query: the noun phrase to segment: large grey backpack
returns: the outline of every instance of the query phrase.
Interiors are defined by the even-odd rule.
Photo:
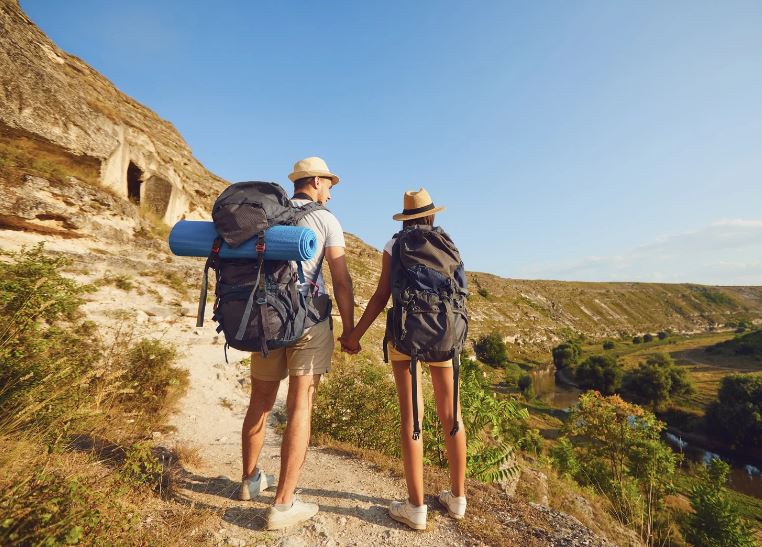
[[[264,259],[266,244],[265,230],[273,225],[294,225],[305,215],[316,210],[325,209],[321,204],[312,202],[300,207],[295,207],[282,187],[275,183],[253,181],[233,184],[222,192],[213,206],[212,217],[219,236],[214,242],[204,269],[198,313],[197,327],[203,325],[208,282],[208,270],[213,269],[216,275],[214,312],[213,319],[218,323],[217,332],[223,332],[228,346],[241,350],[259,352],[266,356],[270,350],[287,346],[302,337],[306,328],[327,318],[330,313],[330,300],[325,294],[315,299],[300,292],[298,284],[305,282],[300,261],[295,266],[289,261]],[[253,259],[223,259],[218,255],[223,241],[233,248],[252,238],[257,237],[257,257]]]
[[[420,434],[417,400],[417,379],[416,368],[418,361],[445,361],[452,358],[454,381],[454,425],[450,434],[454,436],[458,432],[457,409],[460,356],[467,335],[468,321],[466,306],[467,288],[464,267],[457,249],[451,239],[441,228],[423,225],[416,225],[404,229],[396,235],[392,250],[391,271],[392,308],[388,311],[384,348],[384,359],[388,361],[386,345],[390,341],[397,350],[411,357],[410,370],[412,377],[412,394],[414,429],[412,438],[417,439]]]

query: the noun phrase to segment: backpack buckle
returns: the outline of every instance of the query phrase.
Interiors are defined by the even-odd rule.
[[[265,242],[257,242],[255,246],[256,250],[258,254],[262,254],[265,252],[266,246]]]
[[[267,301],[266,298],[266,292],[265,290],[260,288],[261,289],[257,289],[256,294],[256,301],[258,305],[265,305]]]

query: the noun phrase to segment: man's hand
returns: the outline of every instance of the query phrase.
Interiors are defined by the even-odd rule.
[[[343,335],[338,339],[341,344],[342,351],[351,355],[355,355],[361,350],[361,346],[358,340],[354,339],[351,335]]]

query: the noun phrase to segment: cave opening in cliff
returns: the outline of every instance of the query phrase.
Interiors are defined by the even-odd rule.
[[[141,170],[134,163],[130,162],[127,171],[127,194],[129,200],[136,204],[140,204],[142,178],[143,174]]]

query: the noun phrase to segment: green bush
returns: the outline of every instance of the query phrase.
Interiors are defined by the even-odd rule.
[[[389,368],[376,365],[363,355],[354,358],[353,363],[344,358],[335,361],[332,373],[325,378],[317,392],[313,413],[312,426],[315,432],[325,434],[339,441],[349,443],[362,448],[372,449],[394,456],[400,456],[400,416],[396,388]]]
[[[479,288],[477,292],[481,297],[485,298],[485,299],[489,297],[489,292],[484,288]]]
[[[752,547],[757,546],[752,529],[741,517],[738,509],[729,499],[724,488],[729,474],[729,465],[714,457],[706,467],[701,468],[698,479],[693,483],[689,497],[693,512],[687,516],[685,530],[686,538],[692,545],[719,547]]]
[[[376,450],[395,457],[400,457],[400,419],[396,388],[389,369],[375,364],[362,354],[351,361],[347,358],[335,362],[334,371],[321,385],[317,394],[313,415],[313,430],[340,441],[364,448]],[[514,448],[530,433],[527,426],[528,412],[511,400],[499,399],[483,376],[478,363],[463,354],[461,358],[460,395],[464,427],[467,435],[467,471],[470,476],[482,481],[494,481],[503,479],[516,471],[510,464]],[[425,461],[439,465],[446,465],[444,438],[449,432],[443,431],[437,417],[430,389],[424,388],[424,419],[422,423]]]
[[[550,457],[553,464],[560,474],[572,477],[578,476],[581,468],[575,452],[574,447],[568,437],[563,436],[554,444],[550,450]]]
[[[531,375],[527,374],[523,374],[519,379],[517,385],[521,392],[527,393],[532,387],[533,382],[532,381]]]
[[[635,344],[641,344],[643,340],[641,336],[635,336],[634,338],[633,336],[632,343]]]
[[[497,332],[493,332],[489,334],[481,336],[474,344],[474,350],[478,359],[484,363],[495,366],[507,364],[508,358],[507,349],[501,335]]]
[[[161,463],[152,452],[151,443],[143,441],[134,444],[127,450],[125,460],[120,471],[121,477],[128,482],[137,485],[141,484],[156,487],[161,484],[164,469]]]
[[[649,333],[647,333],[643,335],[643,342],[645,343],[649,343],[653,341],[653,335]]]
[[[623,390],[629,397],[641,402],[653,405],[654,408],[660,408],[672,398],[693,393],[694,389],[689,379],[685,368],[677,366],[668,353],[659,353],[650,356],[635,369],[624,375]]]
[[[614,341],[610,340],[605,340],[607,341],[604,341],[602,346],[604,350],[611,350],[615,348],[615,344]]]
[[[615,358],[609,355],[595,355],[589,357],[578,366],[575,372],[575,379],[581,388],[597,390],[604,394],[609,395],[614,393],[620,388],[623,375],[622,367]]]
[[[657,335],[657,336],[659,340],[663,340],[667,338],[668,337],[668,333],[665,331],[660,331]]]
[[[26,481],[21,481],[15,484],[12,492],[4,492],[0,501],[0,512],[2,516],[0,523],[0,545],[49,545],[76,544],[87,537],[91,537],[101,522],[102,516],[98,506],[103,504],[79,478],[67,476],[59,472],[39,471]]]
[[[617,396],[606,397],[596,392],[587,392],[580,397],[579,403],[564,426],[563,433],[575,444],[572,451],[566,443],[550,453],[560,470],[572,474],[579,483],[596,488],[610,501],[612,514],[621,522],[638,530],[643,540],[650,545],[667,543],[671,525],[663,498],[674,491],[673,481],[679,458],[660,438],[665,425],[641,407],[627,403]]]
[[[722,378],[719,389],[717,399],[708,406],[705,416],[706,429],[711,434],[716,436],[733,447],[738,449],[762,446],[762,377],[749,374],[733,374]]]
[[[172,407],[177,400],[183,395],[188,385],[188,371],[173,367],[178,357],[175,347],[156,339],[141,339],[129,349],[122,364],[125,371],[121,381],[134,392],[122,395],[121,400],[123,405],[131,407],[152,417],[156,417]]]
[[[552,356],[554,364],[559,371],[567,368],[573,368],[578,362],[581,355],[581,349],[579,345],[571,341],[567,341],[552,349]]]

